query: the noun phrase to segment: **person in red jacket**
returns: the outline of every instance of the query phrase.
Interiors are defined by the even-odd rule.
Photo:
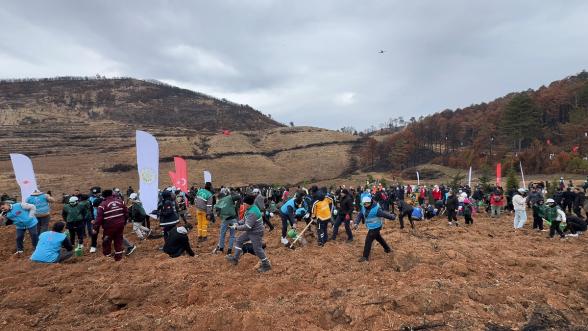
[[[114,257],[115,261],[121,261],[124,252],[123,245],[123,233],[126,220],[128,217],[128,211],[123,201],[114,196],[112,190],[105,190],[102,194],[104,200],[98,207],[96,220],[94,225],[95,231],[102,227],[103,229],[103,240],[102,247],[104,256],[111,256],[112,243],[114,243]]]
[[[438,185],[435,185],[433,190],[432,191],[432,195],[435,203],[436,202],[442,200],[442,195],[441,190],[440,190]]]

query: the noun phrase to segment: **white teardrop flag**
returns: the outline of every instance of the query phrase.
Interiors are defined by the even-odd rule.
[[[142,131],[136,131],[137,162],[139,177],[139,192],[142,203],[145,210],[148,214],[157,209],[158,195],[159,154],[159,148],[156,139],[149,133]]]
[[[25,155],[21,154],[10,154],[15,176],[18,184],[21,190],[21,195],[22,201],[26,201],[26,200],[37,188],[37,184],[34,171],[32,162],[30,158]]]

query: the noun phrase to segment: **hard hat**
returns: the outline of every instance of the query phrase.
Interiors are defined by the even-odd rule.
[[[555,204],[555,200],[551,198],[550,198],[546,200],[547,205],[548,204],[552,203]]]
[[[370,196],[367,196],[363,197],[361,201],[363,203],[361,204],[370,203],[372,202],[372,200]]]
[[[78,201],[78,197],[74,196],[73,196],[69,198],[69,203],[72,204],[77,203]]]
[[[526,189],[522,188],[520,188],[519,187],[518,192],[522,194],[526,192]]]
[[[132,193],[129,195],[129,199],[132,200],[137,200],[138,195],[136,194],[138,193]]]
[[[253,194],[259,194],[260,192],[261,191],[257,188],[254,188],[252,191]]]

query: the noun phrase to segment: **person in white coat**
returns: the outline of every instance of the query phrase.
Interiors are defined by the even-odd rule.
[[[514,217],[514,226],[515,230],[523,228],[524,224],[525,224],[527,219],[526,210],[526,190],[523,188],[518,189],[518,193],[513,196],[512,201],[515,214]]]

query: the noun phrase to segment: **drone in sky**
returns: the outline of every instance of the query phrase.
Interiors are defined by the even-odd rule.
[[[386,53],[385,52],[384,50],[381,50],[377,53],[382,54]]]

